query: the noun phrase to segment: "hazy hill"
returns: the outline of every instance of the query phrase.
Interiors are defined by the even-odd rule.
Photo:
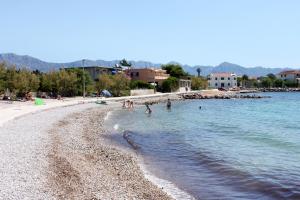
[[[250,76],[262,76],[266,75],[270,73],[276,74],[283,70],[288,68],[274,68],[256,67],[248,68],[235,64],[233,64],[228,62],[224,62],[216,66],[207,66],[195,65],[197,66],[182,65],[185,71],[191,74],[197,74],[196,69],[201,67],[201,75],[207,75],[213,72],[234,72],[240,75],[246,74]],[[14,65],[18,68],[27,68],[33,70],[37,69],[41,71],[45,71],[56,70],[63,67],[72,67],[81,66],[82,62],[81,60],[65,63],[56,63],[46,62],[30,56],[17,55],[12,53],[8,53],[6,54],[0,54],[0,62],[6,62]],[[121,60],[104,61],[106,60],[85,60],[85,66],[103,66],[112,67],[116,65]],[[138,68],[147,67],[160,67],[162,64],[157,64],[145,61],[129,61],[134,65],[132,66]],[[177,63],[175,62],[169,62],[172,63]]]

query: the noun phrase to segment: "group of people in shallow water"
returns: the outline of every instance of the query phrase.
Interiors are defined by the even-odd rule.
[[[149,103],[145,103],[146,109],[145,113],[149,113],[148,114],[152,113],[152,111],[149,105]],[[166,106],[169,111],[171,108],[171,100],[169,99],[168,98]]]
[[[124,99],[122,108],[133,109],[134,106],[132,105],[134,104],[133,101],[129,100],[125,100]],[[153,105],[151,104],[150,104],[147,102],[145,103],[146,109],[145,113],[151,114],[152,112],[152,111],[149,105]],[[167,103],[166,106],[168,110],[171,109],[171,100],[169,99],[167,99]]]
[[[127,100],[126,102],[124,99],[122,108],[123,108],[133,109],[134,105],[133,107],[134,104],[133,101]]]
[[[134,107],[134,102],[130,100],[125,100],[124,99],[122,108],[133,109]],[[146,102],[145,104],[146,108],[145,113],[151,114],[152,112],[151,107],[150,109],[150,105],[152,105],[152,103],[150,103]],[[171,108],[171,104],[172,106],[171,100],[168,98],[167,100],[166,107],[169,111]],[[199,106],[199,110],[203,109],[201,108],[203,107]]]

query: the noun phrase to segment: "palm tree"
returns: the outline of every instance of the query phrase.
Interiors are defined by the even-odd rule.
[[[198,67],[197,69],[198,77],[200,77],[201,72],[201,68]]]
[[[120,61],[120,65],[123,66],[131,67],[132,64],[125,59],[124,59]]]

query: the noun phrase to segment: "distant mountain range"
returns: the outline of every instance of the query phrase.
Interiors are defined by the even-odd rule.
[[[201,70],[201,75],[207,75],[214,72],[233,72],[239,75],[247,74],[249,76],[264,76],[270,73],[276,74],[284,70],[286,70],[289,68],[275,68],[255,67],[249,68],[227,62],[224,62],[216,66],[209,66],[195,65],[197,66],[182,65],[185,71],[194,75],[198,73],[196,71],[199,67]],[[18,55],[11,53],[7,53],[5,54],[0,54],[0,62],[5,62],[14,65],[18,68],[27,68],[31,70],[39,70],[44,72],[52,70],[57,70],[63,67],[67,68],[68,67],[77,67],[83,65],[81,60],[65,63],[56,63],[46,62],[30,56],[24,55]],[[116,65],[121,60],[104,61],[106,60],[85,60],[85,66],[101,66],[112,67]],[[153,67],[160,68],[161,64],[144,61],[130,61],[135,69],[136,68]],[[177,63],[175,62],[169,62],[172,63]]]

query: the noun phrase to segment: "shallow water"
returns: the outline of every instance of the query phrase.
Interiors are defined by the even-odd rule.
[[[107,124],[112,127],[116,124],[119,132],[126,130],[131,141],[138,146],[137,150],[145,159],[147,168],[157,176],[175,183],[178,187],[189,193],[198,199],[300,199],[300,93],[266,93],[262,95],[272,96],[273,98],[261,99],[201,100],[173,102],[171,110],[167,110],[164,104],[151,106],[153,111],[150,116],[144,112],[145,108],[138,108],[133,111],[124,110],[113,113]]]

